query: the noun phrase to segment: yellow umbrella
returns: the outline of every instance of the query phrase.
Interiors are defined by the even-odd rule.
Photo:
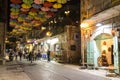
[[[58,3],[55,3],[53,6],[53,8],[57,8],[57,9],[62,7],[62,4]]]
[[[24,3],[23,5],[22,3],[22,8],[26,8],[24,9],[28,8],[26,9],[31,8],[31,4],[28,4]]]
[[[67,0],[57,0],[58,3],[63,4],[67,3]]]
[[[57,0],[46,0],[49,2],[55,2]]]

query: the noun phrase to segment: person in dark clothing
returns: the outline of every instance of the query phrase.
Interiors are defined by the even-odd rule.
[[[20,62],[22,59],[22,51],[19,51],[18,54],[20,58]]]
[[[41,53],[39,49],[38,52],[37,57],[39,61],[41,58]]]
[[[49,62],[50,60],[50,50],[48,50],[47,53],[47,58]]]
[[[28,56],[29,60],[29,62],[30,60],[32,64],[33,58],[33,53],[31,51]]]

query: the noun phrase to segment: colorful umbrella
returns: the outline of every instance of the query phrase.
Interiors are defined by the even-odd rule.
[[[49,11],[48,10],[47,15],[53,16],[54,14],[54,12]]]
[[[17,4],[22,3],[22,0],[10,0],[11,2]]]
[[[20,13],[18,12],[11,12],[10,15],[18,15]]]
[[[17,19],[18,17],[18,15],[10,15],[10,18],[13,19]]]
[[[28,12],[30,10],[26,8],[24,8],[19,9],[23,12]]]
[[[46,14],[48,14],[44,11],[39,11],[39,14],[43,15]]]
[[[44,0],[34,0],[34,3],[37,4],[42,4],[46,1]]]
[[[57,12],[58,10],[59,9],[51,8],[50,11],[53,12]]]
[[[52,7],[53,3],[49,2],[44,2],[43,5],[45,7]]]
[[[24,18],[28,16],[25,14],[20,14],[19,17],[20,17]]]
[[[34,16],[38,14],[34,12],[29,12],[29,15]]]
[[[46,0],[49,2],[55,2],[57,0]]]
[[[58,3],[63,4],[67,3],[67,0],[57,0]]]
[[[22,17],[18,17],[17,21],[18,19],[18,22],[22,22],[26,19]]]
[[[31,8],[31,4],[28,4],[24,3],[23,5],[22,3],[22,8],[26,8],[24,9],[28,8],[26,9]]]
[[[42,7],[41,5],[37,4],[32,4],[32,7],[38,9]]]
[[[15,8],[20,8],[20,5],[18,4],[10,4],[10,7]]]
[[[30,12],[38,12],[38,9],[34,8],[32,8],[31,7]]]
[[[44,11],[49,11],[51,9],[47,7],[42,7],[41,10]]]
[[[56,3],[53,5],[54,6],[52,7],[57,9],[62,7],[62,4]]]
[[[11,8],[10,11],[13,12],[19,12],[19,9],[17,8]]]
[[[23,0],[24,3],[28,4],[32,4],[33,2],[33,0]]]

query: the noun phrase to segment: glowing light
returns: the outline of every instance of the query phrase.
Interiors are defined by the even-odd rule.
[[[89,24],[87,23],[81,23],[80,27],[81,25],[81,28],[83,28],[89,27]]]
[[[98,27],[103,25],[101,23],[97,23],[96,26]]]
[[[49,30],[46,34],[47,36],[51,36],[52,34]]]

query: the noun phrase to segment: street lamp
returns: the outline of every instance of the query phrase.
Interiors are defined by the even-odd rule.
[[[86,47],[87,43],[86,45],[87,41],[88,36],[89,38],[88,33],[89,28],[88,30],[89,27],[89,24],[87,23],[81,23],[80,28],[81,26],[81,33],[83,38],[81,38],[83,42],[81,49],[82,47],[81,51],[82,49],[82,64],[83,68],[87,68],[85,66],[85,55],[87,51],[87,45]],[[82,43],[82,42],[81,41],[81,43]]]

